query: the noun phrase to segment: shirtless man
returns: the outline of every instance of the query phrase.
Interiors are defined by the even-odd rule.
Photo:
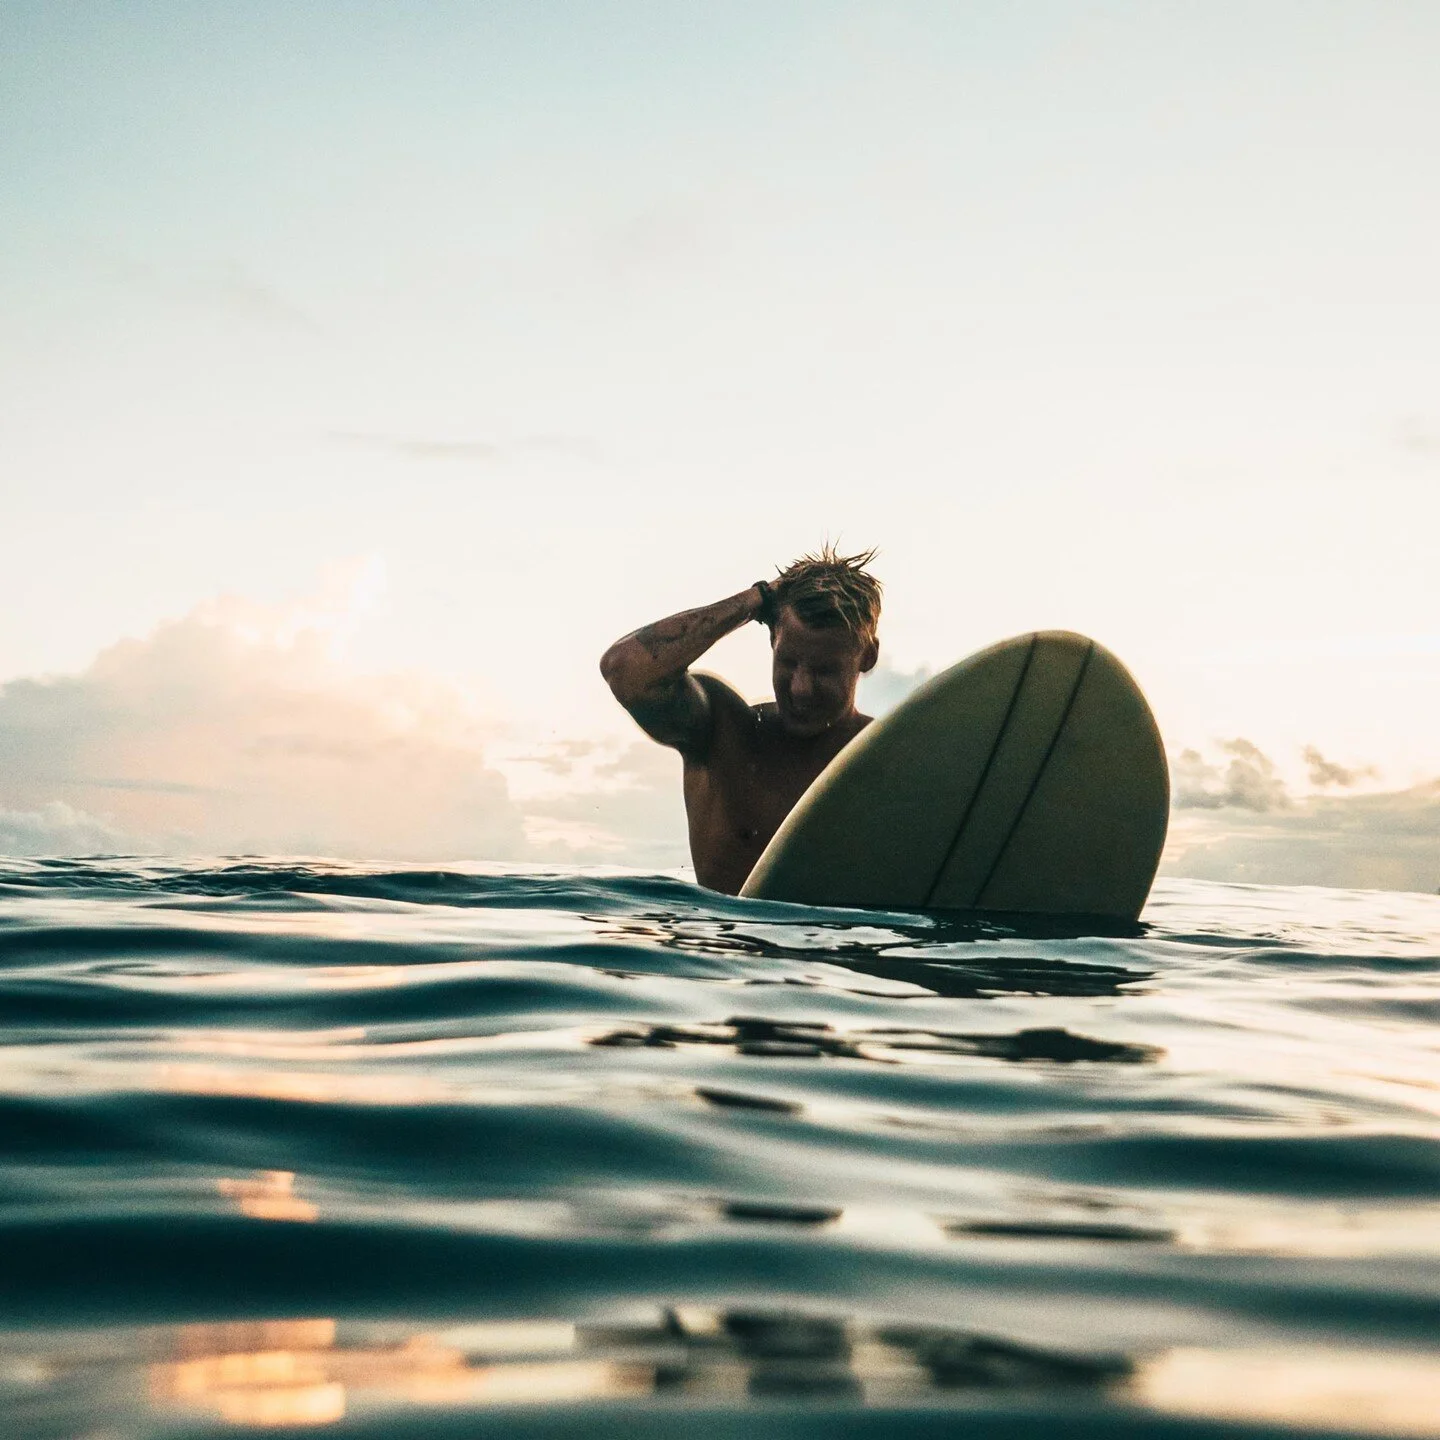
[[[676,614],[623,637],[607,650],[599,666],[614,695],[652,739],[680,751],[692,858],[698,883],[725,893],[737,893],[764,848],[805,789],[840,749],[871,721],[854,708],[858,677],[876,666],[881,587],[864,569],[875,552],[841,558],[828,545],[819,555],[800,558],[771,583],[761,582],[714,604]],[[688,668],[720,639],[753,619],[770,629],[774,701],[750,706],[723,680]]]

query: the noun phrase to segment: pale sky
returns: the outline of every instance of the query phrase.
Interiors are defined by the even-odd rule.
[[[85,674],[99,652],[227,597],[273,610],[359,575],[343,664],[476,696],[493,752],[631,735],[596,677],[595,657],[621,631],[738,589],[828,536],[881,550],[886,665],[938,669],[989,641],[1041,625],[1092,633],[1129,664],[1153,700],[1172,753],[1246,736],[1303,792],[1305,744],[1395,791],[1440,774],[1440,263],[1440,7],[1423,0],[975,3],[323,3],[0,0],[0,681]],[[722,645],[713,664],[758,696],[766,681],[764,640],[753,630]],[[96,802],[15,769],[0,773],[0,808]]]

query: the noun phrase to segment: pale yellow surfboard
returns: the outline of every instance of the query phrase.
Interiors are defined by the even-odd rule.
[[[1125,667],[1099,643],[1068,631],[1042,631],[1003,640],[934,677],[851,742],[812,783],[763,852],[740,893],[745,896],[823,905],[889,908],[975,909],[1135,919],[1152,885],[1168,826],[1169,780],[1161,739],[1148,703]]]

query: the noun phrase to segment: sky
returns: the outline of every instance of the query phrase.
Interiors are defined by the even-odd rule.
[[[827,538],[878,550],[886,601],[875,704],[993,640],[1043,625],[1091,633],[1128,663],[1155,706],[1176,773],[1175,874],[1433,889],[1440,883],[1440,636],[1434,538],[1440,526],[1440,9],[1424,0],[951,3],[551,3],[0,0],[0,849],[139,847],[672,864],[684,858],[675,758],[645,745],[600,684],[594,661],[609,640],[649,619],[734,592]],[[752,626],[706,661],[756,698],[766,691],[765,641]]]

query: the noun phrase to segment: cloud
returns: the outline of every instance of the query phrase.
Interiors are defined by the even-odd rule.
[[[89,270],[107,283],[137,295],[169,305],[221,307],[235,315],[291,338],[301,333],[313,338],[329,338],[325,327],[273,285],[260,280],[234,259],[185,267],[155,264],[118,250],[86,248]]]
[[[1220,759],[1213,762],[1191,748],[1172,759],[1173,815],[1161,873],[1194,879],[1403,890],[1434,891],[1440,883],[1440,780],[1403,790],[1364,794],[1326,794],[1331,789],[1349,790],[1378,773],[1372,766],[1345,766],[1329,760],[1312,744],[1300,751],[1311,793],[1298,793],[1287,785],[1274,760],[1248,739],[1236,738],[1219,744]]]
[[[138,848],[134,839],[105,821],[58,800],[52,800],[38,809],[25,811],[0,808],[0,854],[18,856],[109,854],[132,852]]]
[[[1401,447],[1417,455],[1428,455],[1440,452],[1440,426],[1422,416],[1410,415],[1401,420],[1396,430],[1396,437]]]
[[[690,863],[679,755],[650,741],[635,741],[617,749],[594,742],[560,741],[524,759],[541,767],[550,783],[549,793],[528,797],[522,802],[526,837],[536,858],[615,863],[669,869]]]
[[[573,776],[579,764],[594,757],[602,751],[600,743],[593,740],[558,740],[536,748],[532,751],[513,757],[518,763],[533,763],[550,775],[565,777]]]
[[[537,435],[521,437],[504,443],[476,438],[464,439],[398,435],[357,431],[330,431],[326,438],[333,442],[416,461],[453,461],[492,464],[538,455],[555,455],[595,462],[600,454],[592,443],[580,438],[561,435]]]
[[[231,260],[220,266],[217,272],[207,278],[209,287],[217,297],[261,323],[292,332],[299,331],[315,337],[325,337],[327,332],[312,316],[285,296],[274,286],[256,279],[237,262]]]
[[[1176,809],[1212,809],[1235,808],[1263,813],[1288,807],[1292,803],[1285,784],[1277,772],[1274,762],[1249,740],[1238,737],[1221,743],[1220,749],[1231,757],[1223,767],[1209,763],[1196,749],[1185,749],[1172,763],[1173,804]]]
[[[1165,874],[1199,879],[1434,892],[1440,885],[1440,779],[1400,791],[1361,795],[1305,797],[1281,812],[1263,813],[1240,811],[1177,815],[1162,870]]]
[[[936,672],[926,665],[908,671],[895,668],[882,659],[870,673],[862,676],[857,694],[857,704],[860,710],[877,717],[893,709]]]
[[[481,440],[444,440],[429,438],[337,431],[330,433],[329,438],[333,441],[379,451],[408,459],[426,461],[481,461],[490,463],[501,459],[504,453],[501,446],[494,442]]]
[[[597,233],[594,251],[604,274],[612,281],[653,285],[679,270],[703,266],[725,251],[729,238],[721,215],[681,196],[672,196],[652,204]]]
[[[1332,785],[1342,788],[1349,788],[1362,779],[1373,778],[1378,774],[1374,767],[1348,768],[1326,759],[1316,747],[1310,745],[1303,748],[1302,756],[1308,768],[1308,778],[1311,785],[1319,790]]]
[[[516,858],[525,850],[522,819],[502,776],[485,762],[483,729],[455,690],[416,676],[364,677],[346,671],[334,653],[349,616],[332,599],[270,610],[236,601],[211,603],[145,637],[111,646],[81,675],[12,681],[0,688],[0,806],[6,807],[0,847],[30,853],[123,848],[195,853],[282,852],[399,859]]]

